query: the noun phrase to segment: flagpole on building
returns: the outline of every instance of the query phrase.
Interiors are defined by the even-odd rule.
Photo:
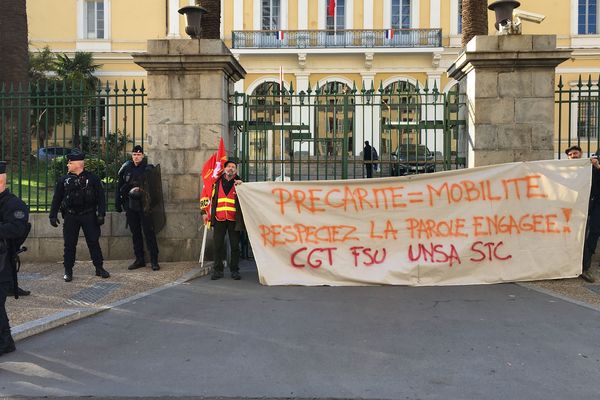
[[[283,182],[285,179],[285,170],[284,157],[285,151],[284,144],[283,121],[283,66],[280,66],[279,75],[279,80],[280,88],[279,92],[280,98],[280,148],[281,156],[280,154],[281,166],[281,181]]]

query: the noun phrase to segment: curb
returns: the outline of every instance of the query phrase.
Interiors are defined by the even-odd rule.
[[[212,261],[203,267],[194,268],[175,281],[163,285],[149,290],[103,306],[86,308],[79,308],[67,309],[36,320],[30,321],[12,328],[12,335],[15,341],[21,340],[47,331],[72,322],[80,320],[123,305],[169,288],[209,274],[212,268]]]
[[[600,312],[600,306],[598,306],[560,294],[548,289],[539,287],[534,285],[529,282],[528,283],[520,282],[516,282],[516,284],[524,288],[532,290],[567,302],[583,307],[599,312]]]

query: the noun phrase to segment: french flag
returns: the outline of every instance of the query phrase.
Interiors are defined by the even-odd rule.
[[[390,40],[391,39],[394,37],[394,29],[388,29],[385,31],[385,35],[386,39]]]
[[[284,31],[278,31],[277,36],[278,40],[283,41],[284,39]]]

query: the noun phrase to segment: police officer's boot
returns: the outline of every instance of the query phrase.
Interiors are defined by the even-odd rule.
[[[151,263],[151,267],[153,271],[157,271],[161,269],[160,268],[157,258],[152,258]]]
[[[144,259],[136,258],[136,259],[132,264],[128,266],[128,270],[134,270],[140,268],[142,268],[146,266]]]
[[[0,333],[0,355],[12,352],[16,350],[15,344],[13,338],[12,339],[10,328],[4,328]]]
[[[73,278],[73,273],[71,269],[65,269],[65,272],[63,278],[65,282],[71,282]]]
[[[96,268],[95,275],[100,277],[103,278],[109,278],[110,276],[109,272],[105,270],[102,266],[96,266]]]

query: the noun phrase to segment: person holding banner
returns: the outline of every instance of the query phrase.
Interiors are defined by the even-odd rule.
[[[233,161],[228,161],[224,162],[223,173],[215,182],[212,187],[212,195],[210,204],[206,204],[202,211],[203,220],[205,224],[211,224],[214,228],[214,266],[211,280],[217,280],[224,276],[224,268],[223,261],[226,257],[225,236],[227,234],[229,238],[231,253],[231,261],[229,267],[231,274],[231,278],[235,280],[240,280],[241,276],[239,272],[239,261],[240,251],[239,247],[240,237],[240,231],[244,230],[244,225],[242,213],[236,192],[236,186],[242,183],[241,179],[237,174],[237,164]]]
[[[591,159],[591,163],[593,168],[592,179],[592,184],[590,194],[588,217],[584,246],[581,278],[590,283],[594,283],[595,279],[591,272],[591,265],[592,257],[595,251],[600,234],[600,166],[597,156],[593,155]],[[581,159],[583,153],[581,147],[575,145],[564,150],[569,159]]]

